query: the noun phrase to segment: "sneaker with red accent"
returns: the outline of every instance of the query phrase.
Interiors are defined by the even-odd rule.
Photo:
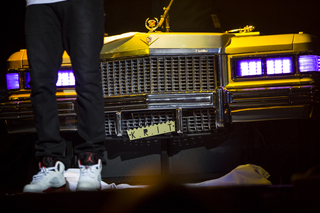
[[[101,189],[101,175],[102,165],[101,161],[95,153],[88,152],[81,155],[80,154],[80,158],[78,161],[79,166],[80,170],[80,175],[76,191],[97,191]]]
[[[32,177],[34,178],[33,179],[31,183],[26,185],[25,186],[23,190],[24,193],[41,193],[58,192],[65,191],[66,185],[66,181],[64,175],[65,167],[63,163],[62,162],[53,160],[51,157],[44,157],[40,163],[39,161],[39,164],[40,172]]]

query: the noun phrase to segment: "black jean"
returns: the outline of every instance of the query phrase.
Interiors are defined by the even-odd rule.
[[[78,113],[77,121],[78,134],[84,141],[74,148],[75,155],[85,152],[95,152],[102,160],[104,149],[103,143],[105,139],[103,99],[101,80],[101,74],[99,69],[100,53],[103,44],[104,28],[104,9],[102,0],[68,0],[64,2],[49,4],[41,4],[31,5],[27,7],[25,28],[26,32],[27,51],[30,69],[31,102],[33,107],[35,123],[39,139],[36,143],[36,157],[39,158],[47,156],[53,157],[64,162],[68,168],[69,161],[65,155],[66,143],[59,133],[59,120],[56,99],[56,90],[57,72],[61,65],[63,51],[66,50],[71,58],[72,67],[76,80],[77,103]]]

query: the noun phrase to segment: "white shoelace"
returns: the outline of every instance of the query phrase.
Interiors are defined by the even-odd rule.
[[[43,167],[41,168],[39,173],[33,176],[33,179],[31,183],[34,183],[39,182],[48,174],[52,171],[55,170],[55,167],[51,167],[47,168]]]
[[[90,178],[94,178],[95,176],[95,172],[97,168],[97,165],[88,166],[80,165],[79,164],[81,176],[89,176]]]

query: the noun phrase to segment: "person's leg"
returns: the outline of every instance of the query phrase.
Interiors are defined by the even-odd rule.
[[[23,192],[42,193],[55,189],[61,190],[66,184],[64,176],[65,164],[69,165],[69,160],[64,156],[66,145],[65,141],[60,137],[59,130],[59,122],[56,99],[56,91],[57,71],[61,65],[63,49],[61,35],[61,25],[59,19],[56,14],[53,4],[29,5],[26,11],[26,20],[25,24],[27,47],[27,51],[30,69],[30,75],[31,79],[30,84],[32,90],[31,95],[31,100],[33,108],[35,123],[39,139],[35,144],[36,152],[36,157],[39,161],[40,172],[33,176],[32,182],[24,187]]]
[[[103,145],[105,138],[105,126],[104,107],[101,80],[101,72],[99,68],[100,58],[100,52],[103,44],[104,30],[104,9],[102,0],[70,0],[70,9],[68,12],[68,19],[66,28],[66,48],[71,58],[72,65],[76,80],[77,103],[78,121],[77,126],[79,135],[84,141],[76,146],[74,152],[78,155],[87,152],[93,152],[101,159],[103,159],[103,153],[105,149]]]
[[[69,0],[70,4],[65,29],[65,42],[66,49],[71,59],[72,65],[76,80],[77,104],[78,121],[77,126],[79,136],[84,140],[80,143],[76,144],[74,152],[78,157],[78,161],[80,169],[80,175],[77,190],[99,190],[101,182],[101,175],[103,156],[105,148],[104,146],[105,134],[105,123],[104,106],[101,79],[101,72],[99,68],[100,58],[100,52],[103,44],[104,30],[104,9],[102,0]]]
[[[57,72],[61,65],[62,60],[63,48],[61,36],[61,24],[54,8],[51,4],[42,4],[40,5],[32,5],[27,7],[25,28],[26,34],[27,51],[30,69],[30,75],[31,79],[30,84],[32,90],[31,94],[31,98],[34,114],[35,123],[39,139],[36,143],[36,157],[40,159],[48,156],[57,158],[66,164],[70,164],[64,155],[66,146],[65,140],[61,138],[59,132],[60,130],[58,113],[56,99],[56,90]]]

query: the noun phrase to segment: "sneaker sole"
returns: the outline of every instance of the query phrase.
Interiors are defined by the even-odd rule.
[[[56,193],[66,192],[66,184],[60,187],[51,187],[43,191],[36,191],[31,189],[27,189],[22,192],[24,193],[38,193],[38,194],[40,193],[41,194]]]
[[[101,186],[98,188],[84,187],[78,187],[77,186],[76,191],[100,191],[101,190]]]

